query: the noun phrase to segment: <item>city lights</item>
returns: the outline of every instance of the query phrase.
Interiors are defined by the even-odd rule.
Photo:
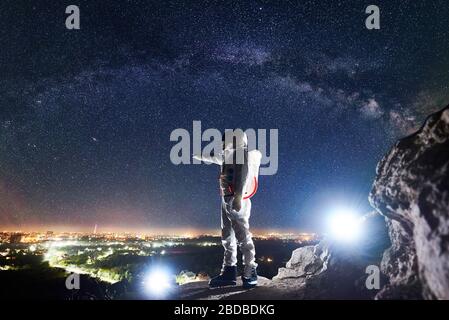
[[[197,236],[193,238],[187,238],[177,235],[146,235],[144,240],[141,234],[100,232],[95,234],[81,232],[25,231],[6,231],[0,233],[0,243],[2,247],[0,251],[0,270],[18,270],[29,268],[29,257],[36,257],[35,261],[44,261],[48,267],[64,270],[68,273],[76,273],[97,279],[104,285],[115,284],[122,281],[138,281],[140,287],[139,292],[147,298],[166,298],[171,295],[178,285],[196,281],[206,281],[210,278],[208,272],[202,269],[192,269],[183,265],[191,254],[221,252],[221,240],[219,236],[207,234]],[[315,242],[319,240],[319,235],[311,233],[277,233],[260,232],[255,238],[262,245],[272,243],[295,246],[299,243]],[[278,264],[279,260],[267,255],[261,255],[258,261],[261,265]],[[166,263],[170,263],[170,269],[166,268]]]

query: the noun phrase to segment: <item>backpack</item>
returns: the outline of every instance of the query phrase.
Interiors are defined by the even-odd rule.
[[[261,161],[262,156],[259,150],[253,150],[248,152],[248,178],[245,185],[243,199],[249,199],[256,194],[258,186],[258,181],[259,169]]]

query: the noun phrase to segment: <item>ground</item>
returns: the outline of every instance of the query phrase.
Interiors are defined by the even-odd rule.
[[[232,286],[217,288],[209,288],[207,281],[193,282],[180,286],[177,294],[177,298],[183,300],[189,300],[193,299],[200,300],[224,300],[231,299],[235,300],[254,299],[260,300],[267,299],[273,300],[280,299],[284,299],[290,296],[289,291],[274,285],[272,281],[266,278],[259,276],[257,287],[250,289],[243,289],[241,280],[239,279],[236,286]]]

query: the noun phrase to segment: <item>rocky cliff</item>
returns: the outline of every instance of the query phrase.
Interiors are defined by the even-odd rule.
[[[369,198],[371,203],[386,219],[392,246],[384,254],[382,261],[382,270],[389,278],[389,284],[378,294],[376,298],[428,298],[449,299],[449,106],[428,117],[419,131],[399,141],[378,165],[376,178]]]

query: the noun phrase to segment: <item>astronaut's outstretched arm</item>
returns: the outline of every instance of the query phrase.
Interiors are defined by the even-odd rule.
[[[223,161],[223,160],[221,155],[217,156],[199,155],[193,155],[193,158],[204,162],[209,164],[213,164],[222,165]]]

